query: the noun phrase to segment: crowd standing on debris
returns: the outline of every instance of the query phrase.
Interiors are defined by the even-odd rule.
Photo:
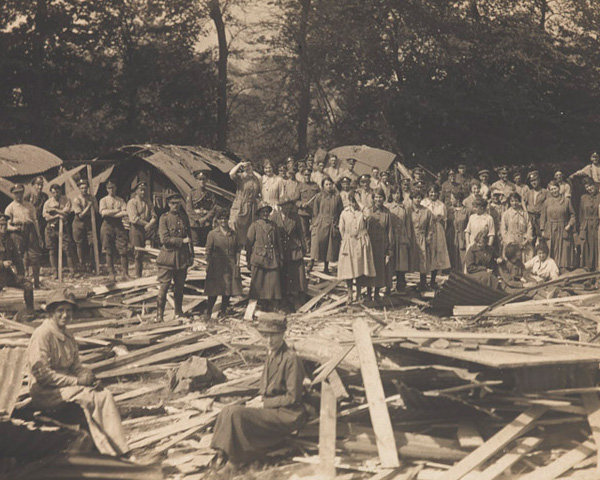
[[[231,209],[222,208],[208,187],[210,172],[202,169],[194,172],[197,183],[185,200],[176,194],[167,198],[169,210],[160,217],[147,197],[147,184],[143,181],[134,184],[128,202],[118,196],[115,179],[106,181],[107,195],[97,201],[86,178],[78,179],[78,194],[70,201],[59,184],[50,184],[50,197],[43,192],[44,178],[36,176],[26,197],[24,184],[12,186],[13,202],[5,209],[6,233],[0,224],[0,241],[3,245],[2,284],[24,288],[28,310],[32,302],[30,285],[40,288],[40,258],[47,249],[54,278],[59,278],[59,257],[65,258],[72,278],[93,269],[93,220],[97,214],[102,220],[99,233],[110,281],[116,281],[115,263],[119,260],[122,280],[129,280],[129,254],[134,251],[136,279],[143,276],[144,247],[149,240],[159,239],[160,249],[158,260],[160,288],[156,321],[162,321],[168,290],[173,284],[175,316],[183,316],[182,298],[187,269],[193,264],[194,246],[207,247],[207,321],[219,295],[222,299],[219,316],[226,315],[230,297],[240,294],[240,252],[245,249],[251,274],[250,298],[258,301],[262,310],[293,310],[302,304],[308,287],[306,276],[318,262],[323,262],[323,273],[347,281],[349,302],[366,297],[378,301],[394,287],[399,291],[406,289],[406,273],[420,273],[419,290],[436,289],[438,272],[459,271],[491,287],[508,290],[550,279],[576,269],[597,270],[599,254],[600,156],[594,152],[588,165],[566,177],[558,170],[544,189],[539,171],[521,172],[504,166],[497,168],[498,179],[492,182],[493,170],[484,168],[472,177],[465,163],[436,176],[417,166],[409,176],[373,167],[370,175],[355,173],[356,158],[340,159],[331,154],[314,161],[310,156],[299,161],[289,158],[278,166],[266,159],[262,164],[262,175],[255,171],[251,162],[240,162],[229,173],[237,188]],[[585,193],[578,195],[578,186],[582,185]],[[337,263],[337,271],[332,272],[331,263]]]

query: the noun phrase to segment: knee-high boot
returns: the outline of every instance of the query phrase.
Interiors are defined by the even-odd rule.
[[[167,284],[165,285],[161,284],[159,290],[157,298],[157,309],[156,322],[163,322],[164,318],[164,312],[167,300],[167,294],[169,285]]]

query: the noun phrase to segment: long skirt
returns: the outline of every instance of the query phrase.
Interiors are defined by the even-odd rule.
[[[445,270],[451,267],[446,241],[445,232],[442,224],[438,222],[434,222],[434,233],[431,245],[431,270]]]
[[[251,270],[250,299],[263,300],[278,300],[282,298],[281,281],[280,269],[267,269],[252,265]]]
[[[303,259],[295,261],[291,261],[283,265],[281,273],[283,292],[287,295],[293,295],[306,292],[308,288],[308,283],[306,278],[305,267]]]
[[[558,267],[562,269],[571,269],[575,267],[575,256],[573,236],[572,230],[568,232],[565,231],[566,222],[550,222],[550,232],[548,245],[550,250],[550,257],[554,259]]]
[[[350,280],[358,278],[362,276],[371,277],[376,275],[371,242],[368,234],[365,232],[356,237],[346,236],[342,239],[339,255],[338,262],[337,278],[341,280]]]
[[[385,243],[386,239],[381,236],[372,236],[371,240],[373,255],[373,259],[375,267],[375,276],[367,277],[364,282],[365,286],[378,288],[387,287],[391,287],[389,271],[394,266],[391,262],[386,264],[385,258],[386,254]]]
[[[306,422],[307,416],[305,410],[301,407],[292,409],[288,408],[252,408],[240,406],[229,406],[222,410],[218,415],[211,443],[211,447],[225,452],[233,463],[242,463],[254,460],[265,454],[272,448],[280,444],[283,438],[299,428]]]
[[[89,387],[81,386],[69,386],[57,388],[37,388],[31,392],[34,406],[43,410],[54,410],[69,402],[75,403],[81,407],[85,415],[91,436],[98,450],[101,454],[117,456],[125,453],[129,450],[118,410],[112,395],[108,390],[95,390]]]
[[[409,261],[410,255],[409,244],[404,243],[394,242],[393,265],[393,271],[405,272],[409,271]]]
[[[598,234],[599,218],[592,218],[587,220],[582,221],[580,228],[580,232],[582,240],[581,243],[581,267],[594,271],[598,268],[598,251],[599,247],[598,238]]]

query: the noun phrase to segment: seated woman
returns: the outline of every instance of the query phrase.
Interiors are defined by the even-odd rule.
[[[51,292],[45,308],[51,317],[33,332],[28,351],[30,374],[30,393],[33,405],[42,411],[51,411],[59,409],[68,403],[75,403],[81,407],[85,415],[91,436],[99,452],[103,454],[116,456],[125,454],[129,450],[119,414],[111,393],[107,390],[103,390],[91,371],[81,365],[76,341],[67,328],[77,307],[74,296],[65,290]]]
[[[493,273],[497,266],[496,255],[494,248],[488,244],[488,233],[487,228],[479,231],[475,237],[475,242],[469,249],[465,257],[465,268],[467,276],[488,287],[495,289],[499,288],[499,280]]]
[[[286,318],[278,314],[272,313],[261,316],[258,329],[265,339],[268,347],[268,353],[259,388],[259,396],[244,406],[228,406],[221,411],[217,418],[211,445],[217,452],[215,463],[217,468],[229,461],[233,470],[239,465],[256,459],[281,442],[284,437],[301,427],[308,418],[302,401],[303,391],[302,386],[305,374],[301,359],[287,345],[283,339],[287,327]]]
[[[549,257],[549,247],[544,243],[542,243],[537,246],[535,251],[536,255],[530,260],[524,264],[527,271],[530,282],[527,286],[531,286],[537,283],[541,283],[556,279],[558,278],[560,274],[559,269],[555,261]]]
[[[499,274],[502,281],[502,287],[504,291],[510,294],[514,293],[519,290],[524,288],[525,282],[525,267],[522,261],[522,248],[516,243],[508,243],[505,247],[505,256],[499,264]]]

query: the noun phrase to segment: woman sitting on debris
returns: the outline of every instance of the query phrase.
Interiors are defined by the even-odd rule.
[[[544,243],[540,243],[536,249],[536,256],[524,264],[532,281],[535,283],[541,283],[556,279],[559,277],[559,269],[555,261],[549,257],[549,247]]]
[[[44,411],[56,411],[68,403],[75,403],[81,407],[85,415],[91,436],[99,452],[103,454],[116,456],[125,454],[129,450],[127,444],[119,413],[111,393],[107,390],[103,390],[91,371],[83,367],[79,359],[77,342],[67,328],[73,317],[77,304],[73,295],[63,290],[51,292],[45,308],[51,317],[33,332],[28,351],[30,374],[30,393],[34,407]]]
[[[230,297],[243,294],[239,271],[239,249],[237,236],[228,226],[229,213],[224,209],[217,213],[216,218],[217,227],[208,234],[206,245],[207,270],[205,284],[205,293],[208,297],[205,318],[207,322],[211,321],[212,310],[216,302],[217,296],[221,295],[222,299],[219,317],[224,317],[227,313]]]
[[[475,237],[475,243],[468,249],[465,259],[465,267],[467,276],[481,284],[494,289],[499,288],[499,283],[498,279],[494,274],[497,264],[495,251],[493,247],[488,244],[488,233],[487,229],[482,229]]]
[[[511,294],[523,288],[526,281],[525,278],[525,267],[522,261],[522,249],[520,245],[516,243],[510,243],[505,246],[504,257],[499,265],[499,274],[502,281],[502,287],[505,292]]]
[[[233,470],[238,465],[255,459],[280,443],[285,436],[298,429],[306,422],[307,416],[302,400],[303,393],[302,386],[305,374],[302,362],[293,350],[288,347],[284,340],[286,328],[286,317],[272,313],[261,316],[258,329],[265,339],[268,347],[268,353],[259,388],[259,396],[243,406],[229,406],[222,410],[217,418],[211,443],[211,447],[217,450],[215,465],[218,469],[229,461]]]

